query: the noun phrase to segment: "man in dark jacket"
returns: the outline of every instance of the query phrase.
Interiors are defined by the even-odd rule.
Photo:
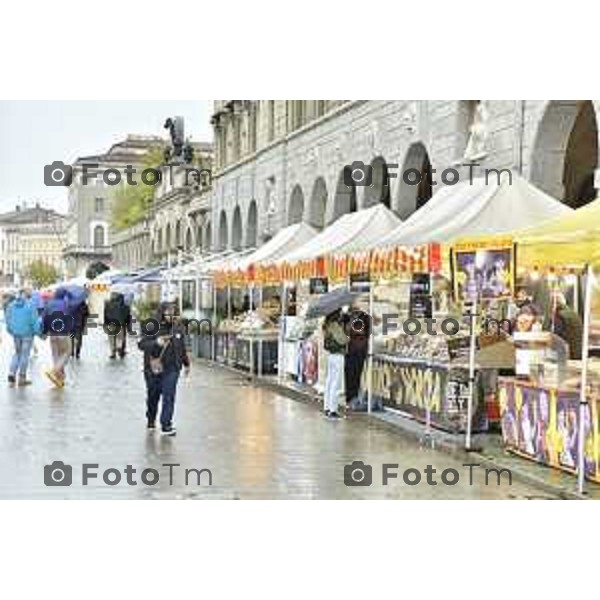
[[[573,310],[569,307],[563,294],[557,291],[554,296],[555,308],[553,321],[554,325],[554,333],[563,339],[569,345],[569,358],[572,360],[581,360],[582,356],[583,323],[581,317]]]
[[[182,367],[189,373],[190,361],[186,349],[184,331],[176,319],[177,310],[175,304],[164,304],[159,311],[159,318],[160,328],[158,332],[151,334],[142,333],[142,338],[137,345],[144,354],[144,374],[147,391],[147,426],[149,430],[155,430],[159,402],[162,396],[162,405],[160,419],[162,434],[169,436],[175,435],[176,431],[173,425],[173,419],[175,399],[178,380]]]
[[[130,308],[126,303],[122,293],[112,292],[109,298],[105,303],[104,308],[104,325],[108,332],[110,351],[110,358],[115,360],[118,351],[120,358],[124,358],[126,351],[127,329],[130,319]]]
[[[89,316],[89,308],[87,302],[83,301],[74,309],[73,314],[74,323],[73,324],[73,332],[71,338],[71,357],[79,361],[82,345],[84,332],[86,328],[87,320]]]

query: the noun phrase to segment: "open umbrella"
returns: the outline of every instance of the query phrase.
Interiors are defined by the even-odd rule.
[[[63,285],[62,288],[66,290],[70,297],[70,301],[76,304],[80,304],[84,302],[87,298],[88,294],[87,290],[83,286],[77,285]]]
[[[351,292],[344,287],[340,287],[318,297],[309,304],[305,318],[315,318],[328,315],[345,306],[350,306],[357,295]]]

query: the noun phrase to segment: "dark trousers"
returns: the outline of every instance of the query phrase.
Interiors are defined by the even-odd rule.
[[[146,372],[145,376],[147,391],[147,407],[146,416],[149,422],[155,422],[157,415],[159,402],[162,396],[162,404],[160,422],[163,429],[171,426],[173,417],[176,391],[179,375],[179,371],[168,371],[158,375]]]
[[[367,353],[365,352],[348,352],[345,357],[344,368],[345,382],[346,402],[349,403],[358,396],[360,389],[361,377]]]
[[[81,352],[83,336],[83,330],[75,330],[71,337],[71,357],[79,357]]]

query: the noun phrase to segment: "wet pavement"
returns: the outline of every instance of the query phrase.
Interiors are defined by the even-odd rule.
[[[463,467],[464,459],[420,445],[360,415],[337,421],[326,420],[313,406],[248,383],[242,375],[203,363],[194,363],[191,376],[180,380],[176,411],[177,437],[167,438],[146,431],[144,413],[145,392],[139,350],[130,343],[130,354],[123,360],[109,361],[107,344],[100,332],[93,332],[85,339],[81,362],[69,364],[65,389],[54,389],[41,372],[48,363],[48,342],[36,340],[40,355],[32,361],[31,387],[8,389],[4,380],[12,343],[4,333],[0,351],[3,379],[0,385],[0,498],[80,498],[84,499],[135,498],[282,499],[463,499],[550,498],[549,494],[514,480],[510,486],[505,473],[499,486],[496,475],[491,472],[487,483],[484,467]],[[355,460],[372,466],[372,486],[347,486],[344,482],[344,467]],[[72,467],[71,486],[44,486],[44,466],[59,460]],[[409,486],[402,478],[407,468],[420,471],[421,483]],[[118,469],[121,479],[117,485],[108,485],[102,480],[106,469]],[[98,476],[82,486],[83,463],[98,464],[89,471]],[[383,463],[397,464],[388,471],[398,476],[382,484]],[[107,472],[107,481],[114,481],[119,474]],[[412,470],[406,477],[412,482],[419,474]],[[369,473],[351,470],[357,479]],[[437,481],[437,485],[428,485],[426,469],[429,464],[429,481]],[[136,471],[125,473],[128,464]]]

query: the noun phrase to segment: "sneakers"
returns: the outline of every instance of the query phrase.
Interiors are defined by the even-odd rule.
[[[329,417],[330,413],[331,412],[327,409],[324,410],[324,415],[325,417]]]
[[[19,387],[24,386],[30,385],[33,383],[29,380],[25,378],[27,377],[19,377],[18,382]]]
[[[16,381],[16,379],[14,375],[8,375],[8,379],[7,377],[9,387],[15,387]]]
[[[331,419],[337,419],[341,418],[339,414],[337,412],[333,411],[334,412],[330,412],[328,416]]]
[[[161,434],[161,435],[165,436],[169,436],[171,437],[176,435],[176,428],[171,425],[172,426],[162,427]]]
[[[63,376],[62,377],[52,369],[47,369],[43,372],[57,388],[63,388],[65,384]]]
[[[156,429],[156,425],[155,421],[150,421],[149,419],[147,422],[147,430],[152,431]]]

